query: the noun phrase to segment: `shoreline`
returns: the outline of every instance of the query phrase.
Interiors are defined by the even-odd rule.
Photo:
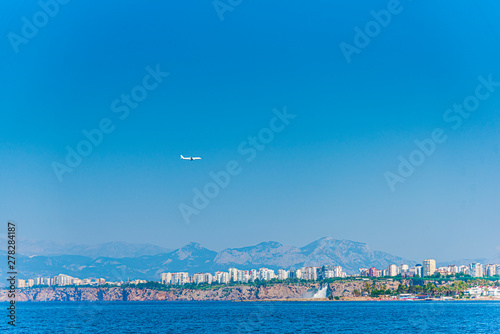
[[[354,301],[352,302],[383,301],[387,302],[428,301],[500,301],[500,298],[487,296],[478,298],[459,298],[461,299],[422,296],[418,297],[405,295],[402,299],[397,295],[383,295],[378,297],[362,296],[354,296],[364,289],[363,282],[329,283],[327,292],[328,298],[312,298],[319,291],[325,287],[318,283],[302,285],[293,285],[281,284],[269,286],[231,286],[197,290],[177,288],[165,290],[158,290],[153,288],[139,287],[102,287],[84,288],[72,287],[40,288],[16,290],[15,302],[26,302],[67,301],[71,302],[88,301],[122,301],[126,302],[141,301],[212,301],[251,302],[343,302]],[[399,288],[399,283],[390,282],[374,288],[395,291]],[[8,290],[0,290],[0,301],[9,301]]]
[[[500,302],[500,299],[460,299],[434,299],[430,300],[420,299],[411,299],[407,300],[403,299],[391,298],[380,298],[360,297],[358,298],[342,298],[338,300],[325,298],[319,298],[315,299],[307,298],[273,299],[253,300],[235,300],[232,302],[473,302],[477,301],[484,302],[488,302],[495,301]]]

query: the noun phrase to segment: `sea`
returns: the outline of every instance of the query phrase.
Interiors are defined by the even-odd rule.
[[[317,302],[306,301],[302,302],[52,302],[16,303],[16,329],[7,324],[7,303],[0,303],[5,314],[2,318],[1,329],[15,333],[209,333],[458,333],[500,333],[500,302],[476,301],[452,301],[440,302],[436,301],[380,302]]]

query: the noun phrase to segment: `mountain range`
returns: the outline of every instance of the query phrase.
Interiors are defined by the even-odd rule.
[[[188,272],[192,274],[199,272],[227,271],[231,266],[243,270],[255,269],[266,267],[274,270],[281,269],[296,269],[305,266],[340,265],[348,274],[358,273],[358,269],[372,267],[385,268],[390,264],[399,265],[405,263],[413,266],[416,262],[383,252],[372,250],[364,243],[345,240],[337,240],[330,237],[323,237],[301,248],[293,246],[283,245],[277,242],[264,242],[250,247],[226,249],[218,253],[203,247],[195,242],[175,250],[167,250],[161,247],[152,245],[140,245],[121,243],[109,243],[92,247],[72,244],[31,243],[18,242],[21,252],[17,256],[18,277],[22,279],[38,277],[49,277],[61,274],[66,274],[77,278],[102,277],[109,281],[135,279],[158,280],[162,272]],[[0,276],[3,274],[0,268]],[[6,281],[2,278],[0,282]]]

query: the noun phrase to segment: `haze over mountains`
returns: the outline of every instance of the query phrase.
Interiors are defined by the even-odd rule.
[[[383,252],[371,250],[366,244],[347,240],[338,240],[328,237],[317,240],[301,248],[293,246],[283,245],[277,242],[264,242],[250,247],[226,249],[220,252],[216,252],[203,247],[197,243],[191,243],[181,248],[172,251],[158,246],[121,243],[108,243],[96,246],[26,241],[19,241],[19,252],[17,258],[19,278],[49,277],[59,274],[66,274],[77,278],[100,277],[110,281],[136,279],[159,280],[160,273],[184,271],[188,273],[226,271],[233,266],[239,269],[256,269],[263,267],[274,269],[295,269],[305,266],[340,265],[348,273],[358,273],[358,268],[363,267],[385,268],[390,264],[415,264],[416,262]]]
[[[110,242],[91,246],[82,244],[47,241],[32,240],[26,239],[18,239],[16,253],[28,256],[47,256],[70,255],[77,255],[91,257],[111,257],[115,258],[136,257],[147,255],[153,255],[161,253],[166,253],[173,250],[150,244],[135,244],[123,242]],[[6,238],[0,238],[0,245],[1,249],[6,249]]]

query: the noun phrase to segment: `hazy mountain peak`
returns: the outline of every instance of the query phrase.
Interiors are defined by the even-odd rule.
[[[191,242],[189,243],[180,249],[204,249],[200,243],[195,242]]]

